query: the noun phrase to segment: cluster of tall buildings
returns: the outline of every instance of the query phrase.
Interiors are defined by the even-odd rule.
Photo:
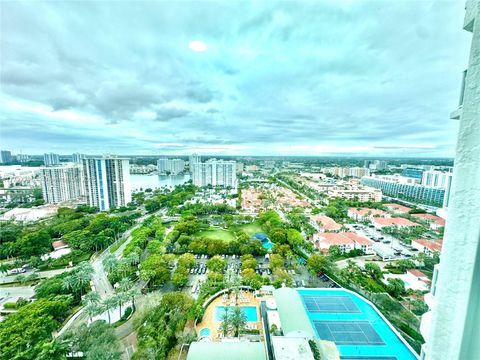
[[[181,159],[171,159],[164,157],[159,159],[158,158],[157,165],[158,174],[164,174],[175,175],[183,173],[185,169],[185,161]]]
[[[421,180],[418,176],[407,177],[409,176],[392,175],[366,176],[361,179],[362,184],[382,190],[383,194],[394,197],[402,198],[406,200],[415,201],[440,207],[448,207],[448,202],[452,178],[452,173],[432,170],[422,172]]]
[[[44,166],[47,166],[45,167],[60,165],[60,159],[58,154],[52,153],[45,153],[43,157],[44,159]]]
[[[381,160],[365,160],[364,163],[364,168],[366,168],[372,170],[383,170],[387,169],[387,165],[388,165],[387,161]]]
[[[189,164],[192,175],[193,184],[200,187],[209,186],[217,186],[236,189],[237,188],[236,165],[236,161],[231,161],[212,159],[205,162],[197,161],[195,160]]]
[[[62,166],[57,164],[53,165],[50,161],[52,158],[51,154],[45,154],[49,156],[49,162],[41,170],[41,179],[43,196],[46,203],[58,203],[75,199],[85,195],[90,206],[98,207],[102,211],[125,206],[131,201],[131,190],[129,164],[129,160],[124,158],[110,157],[96,157],[88,158],[84,156],[77,157],[77,163]]]
[[[325,167],[327,168],[322,168],[321,171],[326,174],[333,175],[337,176],[341,178],[348,177],[360,178],[364,176],[369,176],[370,174],[370,169],[365,167]]]

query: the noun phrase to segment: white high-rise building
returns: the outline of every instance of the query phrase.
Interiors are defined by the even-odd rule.
[[[466,12],[463,29],[472,33],[472,44],[468,68],[464,73],[460,94],[459,106],[451,115],[451,119],[460,120],[453,176],[450,192],[450,199],[438,274],[435,286],[430,325],[428,331],[423,333],[426,342],[422,347],[421,359],[434,360],[453,359],[458,360],[479,358],[480,350],[480,210],[479,202],[480,196],[480,65],[480,2],[476,0],[466,2]]]
[[[53,166],[60,165],[59,155],[54,153],[45,153],[44,156],[44,166]]]
[[[13,159],[11,152],[6,150],[1,150],[0,153],[0,163],[4,164],[9,163],[10,163],[14,160]]]
[[[82,168],[78,165],[68,165],[66,166],[42,167],[41,170],[41,182],[43,197],[46,203],[58,203],[78,198],[84,194],[83,180],[82,175]]]
[[[131,187],[129,165],[129,160],[125,158],[107,157],[99,157],[97,158],[89,158],[83,159],[83,169],[85,186],[85,190],[88,200],[88,205],[97,207],[102,211],[125,206],[131,202]]]
[[[447,172],[432,170],[424,171],[422,175],[422,185],[432,187],[446,189],[450,187],[451,182],[453,174],[452,172]]]
[[[200,187],[209,186],[207,185],[236,188],[237,187],[236,168],[236,161],[230,161],[211,159],[204,163],[198,162],[193,164],[192,175],[193,184]]]
[[[73,162],[78,164],[82,164],[82,160],[86,158],[86,155],[84,154],[79,153],[75,153],[73,154],[72,155],[72,160]]]
[[[185,167],[185,163],[184,160],[180,159],[176,159],[160,158],[157,162],[157,169],[159,174],[162,174],[167,173],[172,175],[176,175],[184,172]]]
[[[443,205],[444,211],[448,211],[445,209],[448,208],[449,203],[450,193],[453,176],[453,172],[446,172],[433,170],[429,170],[424,172],[422,176],[422,185],[434,188],[444,189],[445,193]]]
[[[189,161],[189,165],[190,173],[194,174],[193,173],[193,165],[196,163],[200,163],[201,161],[201,156],[195,153],[191,155],[190,154]]]

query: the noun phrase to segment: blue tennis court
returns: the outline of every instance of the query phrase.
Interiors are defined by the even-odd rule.
[[[338,349],[342,360],[415,360],[419,358],[405,341],[399,336],[381,314],[367,301],[358,295],[345,289],[298,289],[297,292],[300,296],[306,314],[309,319],[311,329],[318,339],[334,341]]]
[[[326,320],[318,321],[313,321],[315,327],[320,338],[324,340],[334,341],[338,345],[384,345],[384,342],[372,326],[369,321],[330,321]]]
[[[323,296],[307,295],[303,295],[303,299],[308,312],[315,313],[360,313],[359,309],[352,300],[349,296]]]
[[[380,357],[374,356],[376,357],[368,356],[341,356],[340,359],[343,360],[398,360],[397,357],[393,357],[389,356],[385,357],[386,356],[378,356]]]

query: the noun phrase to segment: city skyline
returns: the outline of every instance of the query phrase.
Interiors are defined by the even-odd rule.
[[[193,4],[187,8],[181,4],[159,3],[133,7],[123,4],[108,9],[114,15],[106,21],[107,9],[103,4],[49,3],[4,3],[2,15],[2,93],[1,98],[2,146],[16,153],[41,154],[46,151],[63,154],[77,152],[89,154],[109,153],[139,155],[186,155],[194,152],[211,155],[242,155],[309,156],[351,155],[375,157],[453,157],[458,123],[447,119],[456,105],[469,47],[468,35],[458,32],[464,10],[462,2],[419,2],[412,6],[400,3],[361,2],[322,2],[298,8],[288,3],[271,4],[219,5]]]

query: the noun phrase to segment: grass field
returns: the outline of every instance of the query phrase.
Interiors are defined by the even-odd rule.
[[[230,231],[221,229],[212,229],[210,230],[202,231],[197,234],[197,237],[205,237],[213,239],[218,239],[226,241],[231,241],[235,240],[235,237]]]
[[[242,230],[249,236],[251,236],[256,233],[260,232],[264,232],[264,231],[258,222],[257,223],[256,221],[249,224],[239,226],[238,230]]]
[[[256,233],[260,232],[264,232],[261,226],[256,222],[244,225],[233,226],[229,229],[211,229],[200,232],[196,234],[196,237],[205,237],[215,239],[220,239],[226,241],[231,241],[236,239],[235,232],[242,230],[249,236],[251,236]]]

